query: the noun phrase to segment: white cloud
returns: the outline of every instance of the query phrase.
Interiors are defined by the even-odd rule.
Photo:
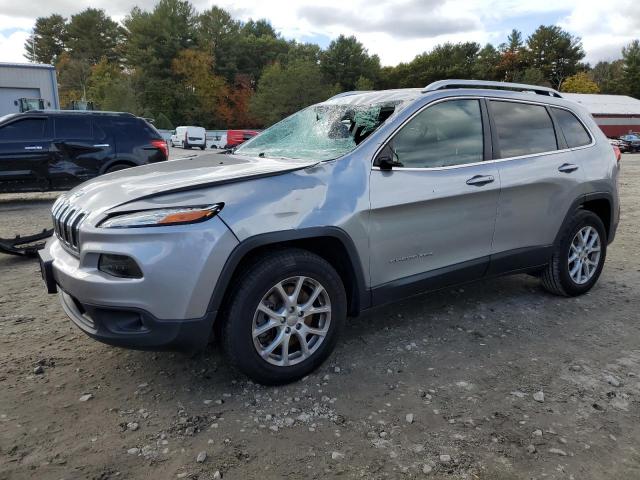
[[[24,55],[24,44],[30,33],[23,31],[17,31],[7,35],[0,34],[0,61],[9,62],[26,62]]]
[[[637,13],[637,0],[563,0],[424,0],[302,0],[269,0],[192,0],[194,7],[203,10],[215,4],[230,11],[234,16],[243,20],[265,18],[286,38],[303,39],[315,36],[334,38],[340,34],[355,35],[371,53],[379,54],[384,65],[392,65],[409,60],[439,43],[465,41],[490,42],[497,44],[503,41],[511,28],[525,29],[555,20],[561,27],[582,38],[589,62],[619,57],[621,47],[640,34],[640,17]],[[155,0],[24,0],[0,0],[0,61],[13,61],[23,59],[23,43],[35,21],[35,15],[44,16],[57,12],[67,17],[88,7],[103,8],[116,20],[122,20],[135,4],[144,9],[154,8]]]

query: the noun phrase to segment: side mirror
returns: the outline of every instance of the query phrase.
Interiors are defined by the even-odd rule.
[[[376,160],[376,166],[377,166],[383,171],[388,171],[392,170],[394,163],[392,157],[386,154],[381,154]]]

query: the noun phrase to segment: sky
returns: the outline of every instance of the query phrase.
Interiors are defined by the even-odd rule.
[[[612,60],[620,57],[621,48],[635,38],[640,38],[640,17],[635,0],[479,0],[475,1],[453,0],[315,0],[191,0],[194,7],[200,11],[216,5],[226,9],[236,18],[243,20],[266,18],[283,37],[304,42],[314,42],[325,48],[339,34],[354,35],[363,43],[370,53],[379,55],[383,65],[394,65],[406,61],[440,43],[470,41],[497,45],[505,41],[512,27],[522,31],[525,38],[541,24],[555,24],[582,39],[587,61],[593,64],[601,60]],[[0,62],[24,62],[24,43],[33,27],[36,17],[59,13],[67,17],[88,7],[102,8],[116,21],[123,20],[134,5],[144,9],[152,9],[157,0],[0,0]]]

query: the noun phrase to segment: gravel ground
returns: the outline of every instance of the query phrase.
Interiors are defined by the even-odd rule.
[[[312,478],[640,479],[640,328],[638,324],[640,259],[637,247],[640,230],[640,155],[623,158],[621,225],[599,282],[590,294],[569,300],[544,293],[536,279],[528,276],[507,277],[422,296],[377,309],[350,321],[334,354],[318,372],[295,384],[276,388],[259,387],[233,371],[214,347],[191,359],[179,354],[129,351],[102,345],[84,336],[65,316],[56,297],[45,295],[35,261],[0,255],[0,479],[225,478]],[[48,210],[55,193],[0,196],[0,236],[31,232],[48,225]]]

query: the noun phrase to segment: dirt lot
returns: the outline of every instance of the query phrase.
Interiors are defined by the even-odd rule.
[[[229,479],[313,478],[640,479],[640,259],[638,245],[640,230],[640,154],[623,158],[622,192],[623,214],[616,242],[611,246],[602,278],[590,294],[570,300],[545,294],[536,279],[526,276],[503,278],[423,296],[375,310],[350,321],[340,345],[321,370],[298,383],[279,388],[262,388],[232,371],[214,347],[194,359],[175,354],[125,351],[100,344],[84,336],[64,315],[56,297],[45,295],[35,261],[0,255],[0,479],[220,478]],[[47,227],[52,194],[0,196],[0,236]],[[196,460],[201,452],[207,452],[203,463]]]

